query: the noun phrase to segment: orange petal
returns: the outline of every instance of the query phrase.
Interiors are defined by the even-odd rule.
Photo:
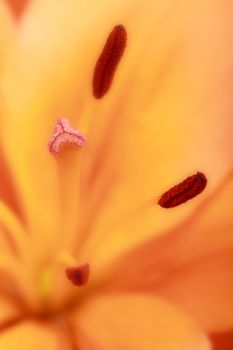
[[[0,31],[0,48],[1,52],[0,57],[0,73],[2,69],[2,65],[6,56],[7,50],[8,52],[9,47],[11,47],[13,38],[14,38],[14,32],[15,28],[14,21],[13,21],[9,10],[8,7],[4,1],[0,1],[0,24],[1,22]]]
[[[19,347],[25,350],[41,349],[45,346],[51,350],[59,350],[59,343],[58,338],[55,333],[53,333],[51,329],[42,324],[37,323],[33,322],[25,322],[9,329],[1,334],[0,335],[0,348],[6,350],[15,350]]]
[[[11,303],[10,300],[6,298],[0,290],[0,311],[1,309],[0,316],[0,334],[1,332],[1,325],[7,320],[13,319],[20,315],[20,311],[15,304]]]
[[[70,237],[63,232],[74,232],[76,237],[79,207],[79,173],[80,169],[79,152],[69,155],[59,163],[50,155],[47,148],[47,143],[53,132],[56,120],[64,116],[72,120],[72,127],[79,129],[78,120],[82,117],[83,122],[81,131],[86,131],[88,125],[93,102],[91,80],[92,72],[94,68],[95,54],[105,35],[121,18],[125,8],[123,0],[112,2],[105,0],[98,1],[94,4],[92,0],[80,1],[73,0],[66,2],[54,0],[31,0],[21,22],[15,46],[8,57],[3,79],[4,106],[3,119],[1,130],[5,150],[20,193],[31,231],[37,238],[38,242],[37,247],[43,246],[44,254],[46,241],[48,256],[55,248],[54,242],[61,243]],[[107,10],[108,16],[103,16]]]
[[[172,211],[161,210],[155,204],[163,192],[197,171],[203,171],[209,180],[207,188],[202,198],[209,194],[232,164],[232,103],[228,88],[232,84],[229,78],[232,72],[233,52],[230,41],[233,35],[233,27],[231,17],[233,6],[232,1],[224,0],[221,4],[218,0],[178,1],[145,1],[141,2],[132,1],[132,13],[123,24],[128,32],[128,42],[123,58],[115,74],[114,82],[108,94],[101,100],[96,102],[95,119],[90,130],[83,184],[86,211],[83,216],[86,220],[83,230],[85,237],[89,232],[90,238],[87,255],[94,254],[106,264],[108,258],[144,240],[153,234],[158,234],[188,216],[201,200],[200,196]]]
[[[30,0],[5,0],[8,4],[16,17],[18,20],[21,17],[26,6],[29,1]]]
[[[211,197],[206,199],[189,219],[179,225],[162,237],[153,239],[131,251],[115,263],[115,269],[111,271],[107,284],[111,290],[126,290],[154,292],[180,306],[201,324],[202,328],[210,332],[214,332],[231,329],[233,324],[233,237],[232,232],[233,228],[232,211],[233,177],[231,173]]]
[[[110,296],[96,297],[89,301],[78,309],[75,319],[75,328],[77,335],[77,339],[80,339],[80,349],[85,350],[89,349],[114,350],[155,350],[172,350],[176,349],[183,350],[206,350],[211,348],[207,339],[197,327],[194,323],[190,321],[187,317],[172,307],[161,300],[148,296],[129,295],[125,296],[114,295]]]
[[[0,24],[1,22],[0,29],[0,75],[2,75],[2,71],[5,63],[5,59],[9,53],[9,49],[10,49],[13,43],[15,28],[9,9],[5,2],[1,0],[0,5]],[[10,181],[9,177],[9,170],[6,163],[5,158],[3,154],[2,145],[0,145],[0,158],[1,174],[2,180],[0,186],[0,198],[8,199],[7,201],[15,204],[15,200]],[[2,94],[2,90],[1,88],[0,95],[1,106],[0,111],[0,117],[1,122],[4,114],[2,110],[4,102]]]
[[[211,340],[211,341],[213,344],[213,350],[232,350],[233,348],[233,332],[231,329],[230,331],[221,333],[217,333],[210,336]]]
[[[7,163],[6,157],[3,153],[3,149],[0,149],[0,163],[1,173],[0,194],[0,199],[4,201],[11,209],[14,212],[23,220],[22,213],[22,209],[20,206],[20,198],[18,198],[17,190],[16,189],[14,185],[12,176],[11,172]]]

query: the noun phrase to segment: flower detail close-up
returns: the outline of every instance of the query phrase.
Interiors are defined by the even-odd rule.
[[[233,345],[233,120],[232,116],[233,70],[233,0],[1,0],[0,8],[0,350],[37,350],[43,348],[56,350],[233,350]]]

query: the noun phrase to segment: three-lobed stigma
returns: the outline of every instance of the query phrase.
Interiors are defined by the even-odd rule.
[[[78,147],[82,147],[86,144],[86,139],[84,135],[79,131],[78,131],[71,127],[69,122],[66,118],[62,118],[57,120],[56,126],[56,130],[54,134],[50,139],[48,143],[48,148],[50,153],[54,155],[55,154],[59,153],[59,152],[64,145],[69,144],[69,143],[77,146]]]

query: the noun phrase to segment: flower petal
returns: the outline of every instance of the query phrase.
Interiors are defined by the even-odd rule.
[[[0,1],[0,24],[1,22],[0,31],[0,48],[1,52],[0,59],[0,73],[2,69],[2,65],[6,56],[7,51],[11,45],[14,37],[15,27],[9,10],[7,5],[6,5],[4,1]]]
[[[92,348],[104,350],[116,350],[120,349],[125,350],[155,350],[173,350],[177,349],[182,350],[206,350],[210,348],[207,338],[202,334],[195,324],[182,314],[161,300],[148,296],[130,295],[123,296],[97,296],[79,308],[76,315],[75,324],[78,339],[80,339],[80,349],[84,350]]]
[[[218,333],[211,335],[211,340],[213,344],[213,349],[216,350],[231,350],[233,347],[233,331],[231,330],[227,332]]]
[[[30,0],[5,0],[8,4],[13,12],[16,18],[19,19],[21,17],[26,6],[29,1]]]
[[[97,0],[94,7],[93,0],[83,1],[32,0],[23,16],[18,33],[16,44],[8,58],[3,77],[4,108],[1,132],[5,150],[20,193],[31,232],[37,237],[38,247],[42,246],[41,242],[46,240],[48,255],[56,247],[55,242],[61,243],[70,235],[64,235],[64,230],[76,232],[79,201],[77,199],[79,195],[79,176],[80,168],[79,155],[69,155],[58,161],[49,154],[47,147],[48,140],[53,132],[56,120],[64,116],[70,119],[73,127],[79,128],[79,119],[83,120],[80,126],[85,134],[89,122],[90,114],[94,114],[91,80],[95,55],[104,37],[121,18],[125,8],[123,0],[112,2],[105,0]]]
[[[3,153],[3,149],[0,149],[0,163],[1,173],[0,194],[0,198],[14,213],[15,214],[20,217],[20,218],[23,222],[22,208],[20,206],[20,198],[18,198],[18,194],[14,184],[13,181],[13,177],[10,170],[9,166],[7,163],[6,157]]]
[[[221,2],[217,0],[191,1],[146,1],[140,3],[133,1],[133,15],[124,24],[128,32],[128,42],[126,50],[109,95],[97,103],[95,114],[101,117],[96,118],[90,130],[86,169],[83,176],[83,196],[86,200],[86,210],[82,217],[87,218],[82,229],[86,238],[89,233],[90,240],[87,244],[87,256],[93,254],[105,264],[107,260],[152,235],[161,233],[189,215],[197,207],[201,197],[195,199],[171,211],[163,210],[155,205],[157,201],[166,190],[198,171],[204,171],[209,181],[206,191],[200,196],[205,199],[232,165],[232,105],[230,93],[233,49],[230,44],[233,36],[233,27],[231,17],[233,3],[228,0]]]
[[[232,212],[233,178],[232,172],[211,197],[202,203],[192,216],[162,237],[152,239],[143,245],[139,246],[114,263],[115,268],[110,273],[108,282],[103,288],[117,291],[143,291],[152,292],[169,300],[178,305],[198,321],[202,328],[209,332],[218,332],[232,328],[233,322],[233,239],[232,231],[233,229]]]
[[[0,336],[0,348],[6,350],[14,350],[18,347],[20,341],[20,347],[25,350],[40,349],[45,346],[49,349],[54,350],[59,350],[59,343],[58,338],[54,332],[50,328],[45,326],[45,325],[33,322],[25,322],[9,329],[8,331],[3,332]]]
[[[0,334],[1,332],[1,325],[7,320],[13,319],[19,315],[19,310],[16,305],[13,305],[7,298],[7,297],[2,294],[0,290],[0,311],[1,309],[0,318]]]

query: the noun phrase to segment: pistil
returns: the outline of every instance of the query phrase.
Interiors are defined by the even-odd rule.
[[[62,118],[57,121],[56,126],[56,131],[49,141],[48,146],[50,153],[54,155],[58,153],[64,145],[68,144],[72,144],[78,147],[81,147],[85,145],[86,141],[86,139],[84,135],[79,131],[78,131],[71,127],[69,122],[66,118]]]

